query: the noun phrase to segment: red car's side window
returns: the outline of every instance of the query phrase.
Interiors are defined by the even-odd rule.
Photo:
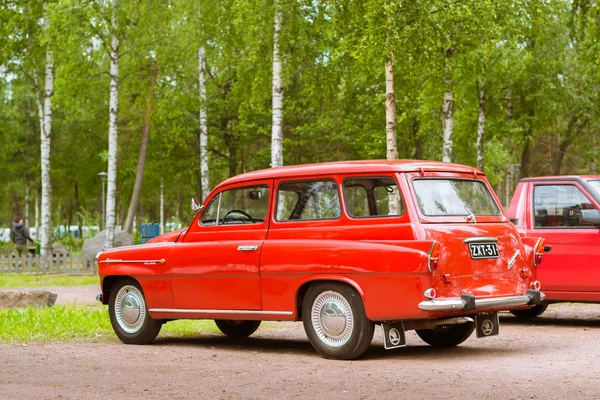
[[[203,214],[201,220],[201,225],[220,225],[243,224],[256,224],[263,223],[267,217],[269,197],[269,185],[267,185],[241,187],[223,191],[212,199],[207,209]]]
[[[401,194],[396,181],[389,177],[357,177],[344,180],[343,184],[344,202],[349,215],[356,218],[371,217],[400,216],[404,214],[406,208]]]
[[[577,186],[570,184],[554,184],[552,185],[535,185],[533,194],[534,228],[559,228],[563,227],[578,228],[595,228],[594,224],[586,221],[584,217],[587,212],[597,212],[594,206],[582,191]]]
[[[338,219],[341,215],[341,207],[339,194],[336,182],[332,180],[316,180],[312,181],[297,181],[283,182],[278,187],[277,194],[276,221],[322,220],[327,219]]]

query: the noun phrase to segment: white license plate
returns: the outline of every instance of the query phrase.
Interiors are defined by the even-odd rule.
[[[492,243],[486,242],[488,243],[470,243],[468,244],[470,252],[471,258],[475,259],[498,258],[499,256],[498,248],[496,243]]]

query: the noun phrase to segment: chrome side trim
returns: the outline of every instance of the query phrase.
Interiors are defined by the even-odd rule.
[[[527,305],[534,299],[528,295],[524,295],[522,296],[513,296],[494,298],[475,299],[475,310],[503,308]],[[467,306],[467,302],[461,298],[450,298],[446,299],[442,299],[423,301],[418,304],[419,308],[425,311],[461,311]],[[544,294],[540,293],[542,301],[545,297]]]
[[[156,308],[148,310],[151,312],[162,313],[182,313],[205,314],[231,314],[254,315],[281,315],[290,316],[294,313],[290,311],[271,311],[249,310],[219,310],[197,309],[172,309]]]
[[[472,243],[489,242],[493,242],[495,243],[499,241],[496,237],[480,236],[476,236],[474,237],[470,237],[463,240],[464,243]]]
[[[164,259],[146,260],[131,260],[117,259],[113,259],[107,258],[106,260],[100,261],[100,264],[105,263],[142,263],[146,265],[163,264],[167,261],[163,258]]]

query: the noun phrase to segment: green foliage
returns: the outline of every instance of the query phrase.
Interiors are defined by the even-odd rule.
[[[451,79],[455,103],[453,161],[471,165],[476,163],[476,137],[480,89],[485,90],[485,171],[495,186],[501,186],[509,164],[521,164],[522,174],[595,173],[598,151],[600,74],[600,12],[597,2],[575,1],[466,0],[462,1],[281,0],[283,18],[280,45],[283,62],[284,100],[284,164],[385,157],[385,62],[394,62],[399,155],[404,158],[442,159],[442,95]],[[106,170],[107,152],[110,36],[116,35],[120,41],[119,136],[117,191],[117,224],[123,223],[134,184],[142,126],[149,101],[152,105],[149,147],[136,223],[159,221],[159,185],[164,182],[167,220],[189,223],[188,198],[200,197],[199,140],[198,48],[206,47],[208,74],[207,93],[210,175],[212,187],[233,174],[270,167],[273,27],[273,0],[250,0],[145,2],[118,0],[116,29],[111,22],[111,2],[64,0],[47,1],[13,0],[0,2],[0,156],[0,226],[8,226],[15,214],[24,214],[27,207],[33,225],[34,204],[39,200],[39,121],[35,81],[42,83],[46,46],[53,50],[55,73],[52,138],[53,221],[67,225],[99,225],[102,202],[100,172]],[[153,68],[159,70],[154,96],[148,96]],[[40,25],[44,14],[51,20],[47,30]],[[29,204],[25,204],[25,188],[29,187]]]

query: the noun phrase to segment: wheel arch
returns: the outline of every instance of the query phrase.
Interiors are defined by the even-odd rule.
[[[141,286],[140,281],[134,277],[129,275],[111,275],[103,278],[102,283],[102,305],[109,305],[110,294],[114,286],[120,281],[126,279],[131,279],[137,282]]]
[[[304,281],[298,288],[296,292],[295,302],[296,314],[296,320],[302,320],[302,307],[305,296],[310,286],[317,283],[341,283],[351,287],[357,291],[364,305],[365,302],[363,290],[358,283],[351,279],[346,277],[332,276],[328,276],[326,277],[316,277],[310,278]]]

